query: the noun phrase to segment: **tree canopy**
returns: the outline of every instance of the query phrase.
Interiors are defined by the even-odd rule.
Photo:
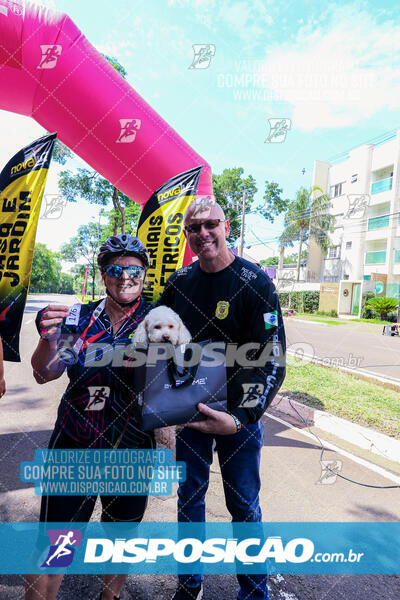
[[[62,245],[60,253],[62,258],[67,261],[76,263],[82,259],[85,265],[89,267],[88,276],[91,281],[92,290],[91,291],[93,300],[95,295],[96,277],[98,272],[97,259],[101,242],[106,238],[104,226],[100,226],[94,223],[89,223],[86,225],[81,225],[78,229],[78,234]]]
[[[245,214],[256,213],[262,216],[270,222],[287,207],[289,200],[285,200],[281,198],[282,190],[277,183],[266,181],[263,202],[260,206],[254,206],[255,195],[257,192],[256,182],[252,175],[244,176],[244,169],[240,167],[229,168],[231,169],[226,168],[221,174],[212,176],[214,193],[216,201],[221,205],[230,224],[230,233],[228,241],[232,245],[240,236],[242,212],[242,204],[243,194],[245,194]]]
[[[297,191],[295,199],[287,205],[284,222],[284,229],[280,237],[280,243],[282,247],[293,246],[293,242],[299,242],[299,248],[297,262],[297,281],[299,280],[301,256],[303,243],[307,242],[311,235],[322,249],[326,251],[329,246],[329,238],[328,233],[332,231],[333,227],[334,217],[328,212],[331,205],[331,200],[328,195],[324,193],[320,187],[315,186],[310,189],[302,187]]]
[[[61,265],[59,261],[59,254],[51,251],[44,243],[36,243],[34,250],[30,283],[30,292],[36,293],[43,292],[69,294],[74,294],[73,281],[73,276],[61,272]]]

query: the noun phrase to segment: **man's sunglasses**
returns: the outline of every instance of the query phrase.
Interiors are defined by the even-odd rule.
[[[200,223],[197,223],[185,226],[185,230],[189,233],[198,233],[201,231],[201,227],[204,226],[206,230],[212,230],[218,227],[219,223],[224,222],[226,221],[223,219],[210,219]]]
[[[140,279],[144,278],[145,268],[141,266],[137,265],[133,265],[123,266],[114,264],[104,266],[104,270],[108,276],[115,278],[121,277],[124,270],[126,270],[130,278],[135,279]]]

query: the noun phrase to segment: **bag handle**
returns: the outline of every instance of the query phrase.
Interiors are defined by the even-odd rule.
[[[186,366],[181,369],[178,366],[174,347],[174,357],[168,357],[167,362],[167,367],[170,380],[173,388],[179,388],[186,387],[192,384],[196,376],[198,367],[200,361],[196,364],[190,366]],[[209,343],[209,340],[197,343],[202,347],[208,343]],[[184,355],[184,360],[186,359],[188,349],[186,349]]]
[[[182,370],[179,370],[178,366],[173,358],[169,357],[167,360],[167,368],[172,387],[175,388],[179,388],[191,385],[193,383],[197,369],[197,365],[183,367]]]

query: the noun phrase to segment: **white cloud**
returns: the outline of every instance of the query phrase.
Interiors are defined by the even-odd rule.
[[[353,5],[329,9],[318,23],[307,24],[299,29],[295,40],[276,46],[270,50],[262,68],[264,85],[293,107],[292,119],[296,128],[311,130],[321,127],[344,127],[369,118],[378,112],[387,109],[397,109],[400,90],[400,24],[392,20],[380,21],[364,11],[360,11]]]
[[[246,44],[250,46],[254,45],[265,34],[266,26],[272,25],[274,20],[271,14],[272,6],[268,9],[264,0],[219,0],[168,0],[168,5],[175,8],[185,8],[193,10],[193,16],[197,23],[206,26],[209,30],[214,32],[221,23],[226,26],[233,34],[237,36]]]
[[[56,6],[56,1],[54,0],[35,0],[35,4],[43,5],[44,6],[48,8],[54,9],[58,8]]]
[[[43,197],[41,215],[38,222],[36,241],[44,243],[53,250],[59,249],[60,245],[75,234],[80,224],[86,223],[93,218],[98,219],[99,207],[95,205],[90,205],[86,202],[68,203],[59,219],[41,219],[46,203],[47,198]],[[0,109],[0,136],[3,142],[0,147],[0,172],[15,154],[25,146],[46,134],[46,130],[31,118],[6,111]],[[52,196],[59,195],[58,178],[59,170],[69,168],[52,162],[49,171],[45,189],[44,196]]]
[[[0,135],[3,142],[0,146],[0,171],[14,154],[26,145],[38,138],[46,134],[45,129],[29,117],[16,114],[8,111],[0,110]]]
[[[219,16],[226,24],[234,34],[238,36],[243,42],[249,46],[259,43],[261,37],[264,39],[269,27],[275,22],[264,2],[259,0],[252,0],[252,2],[233,2],[226,0],[222,5],[220,9]]]

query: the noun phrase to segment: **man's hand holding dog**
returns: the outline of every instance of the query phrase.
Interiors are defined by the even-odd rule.
[[[187,424],[187,426],[200,431],[204,433],[208,433],[224,435],[235,434],[237,431],[236,423],[230,414],[212,409],[203,403],[199,403],[197,407],[199,411],[207,417],[205,420]]]

